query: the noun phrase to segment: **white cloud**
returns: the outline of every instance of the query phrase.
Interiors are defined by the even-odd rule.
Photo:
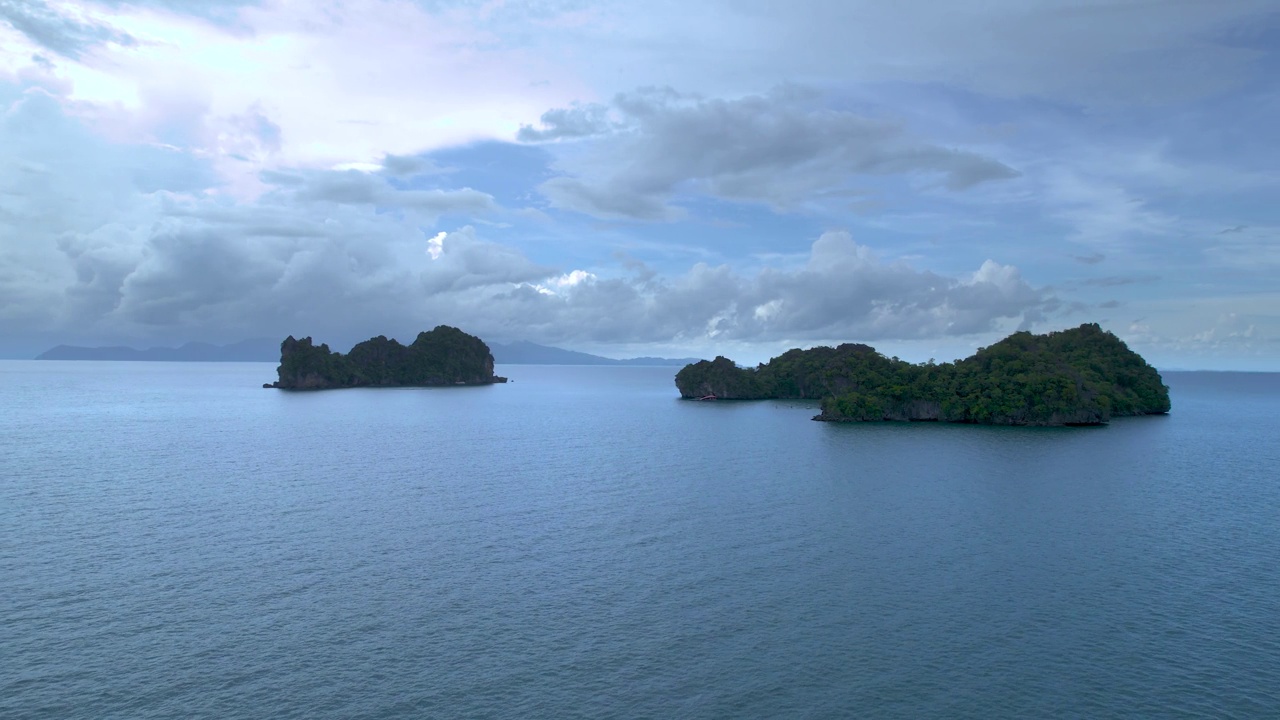
[[[447,236],[447,232],[441,231],[428,240],[428,245],[427,252],[432,260],[438,260],[443,252],[443,241]]]
[[[585,282],[591,282],[599,279],[595,274],[582,270],[574,270],[556,277],[550,278],[546,281],[546,285],[550,286],[559,290],[564,290],[575,287]]]
[[[587,282],[595,282],[598,278],[595,274],[581,270],[574,270],[555,277],[548,278],[541,283],[531,283],[527,285],[540,293],[546,295],[554,295],[561,294],[565,291]]]
[[[495,36],[480,13],[457,8],[434,12],[408,0],[355,0],[324,5],[323,10],[285,0],[271,0],[226,11],[231,23],[216,23],[203,16],[176,13],[199,8],[190,4],[89,2],[70,6],[2,0],[13,28],[0,36],[22,38],[18,52],[0,52],[14,72],[34,65],[31,40],[63,52],[52,72],[84,114],[118,139],[164,141],[215,157],[239,156],[259,167],[264,160],[257,144],[245,149],[240,138],[271,136],[265,149],[272,154],[267,166],[328,167],[343,163],[377,163],[387,154],[402,155],[483,138],[512,137],[522,121],[549,107],[591,94],[571,73]],[[232,161],[218,170],[233,176],[237,167]]]

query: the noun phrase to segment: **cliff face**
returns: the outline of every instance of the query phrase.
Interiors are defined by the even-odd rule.
[[[881,355],[866,345],[846,345],[789,351],[754,369],[739,367],[723,357],[686,366],[676,377],[676,385],[685,399],[710,396],[727,399],[821,399],[823,411],[814,419],[832,421],[932,421],[1010,425],[1098,425],[1118,416],[1166,413],[1170,408],[1168,392],[1157,372],[1122,342],[1093,323],[1045,336],[1019,332],[956,363],[915,365]]]
[[[730,360],[722,356],[718,356],[712,361],[703,360],[686,366],[677,373],[675,381],[683,398],[714,397],[718,399],[764,399],[772,396],[762,388],[757,374],[751,370],[740,368]]]
[[[310,337],[298,340],[290,336],[281,344],[281,361],[277,370],[278,380],[263,387],[306,390],[372,386],[390,387],[409,386],[480,385],[506,382],[505,378],[494,376],[494,361],[488,347],[480,339],[448,326],[439,326],[432,331],[420,333],[412,344],[405,346],[395,340],[379,336],[358,344],[346,355],[331,351],[327,345],[314,346]]]
[[[894,421],[925,422],[943,421],[944,415],[939,402],[920,399],[886,403],[875,398],[854,393],[849,393],[836,398],[823,399],[822,411],[814,420],[852,422]]]

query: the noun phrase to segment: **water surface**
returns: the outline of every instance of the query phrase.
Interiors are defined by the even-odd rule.
[[[0,362],[0,715],[7,718],[826,717],[1280,717],[1280,481],[1280,375],[1167,372],[1175,410],[1168,416],[1119,420],[1104,428],[1034,429],[912,424],[838,425],[810,422],[815,406],[798,402],[700,403],[677,400],[670,368],[504,366],[513,384],[480,388],[364,389],[309,393],[262,390],[272,364]]]

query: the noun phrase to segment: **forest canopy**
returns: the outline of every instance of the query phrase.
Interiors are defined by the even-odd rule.
[[[315,347],[310,337],[297,340],[291,336],[282,341],[278,381],[264,386],[286,389],[323,389],[370,386],[416,386],[479,385],[506,382],[506,379],[494,375],[494,360],[487,345],[481,340],[454,327],[441,325],[431,331],[419,333],[414,342],[406,346],[394,339],[378,336],[357,344],[346,355],[332,351],[325,343]]]
[[[912,420],[1011,425],[1094,425],[1108,422],[1112,417],[1164,413],[1170,409],[1168,390],[1157,371],[1113,334],[1094,324],[1083,324],[1077,328],[1040,335],[1020,331],[957,362],[914,364],[881,355],[868,345],[854,344],[791,350],[755,368],[742,368],[723,357],[687,365],[676,375],[676,384],[684,398],[749,399],[821,399],[821,413],[814,419],[834,421]]]

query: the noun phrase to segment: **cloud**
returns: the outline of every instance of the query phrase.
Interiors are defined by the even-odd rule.
[[[338,0],[317,11],[283,0],[0,0],[0,343],[22,333],[95,334],[111,342],[161,335],[316,333],[410,332],[446,319],[485,333],[566,342],[795,343],[899,337],[966,338],[971,328],[1027,326],[1041,317],[1095,319],[1113,294],[1170,338],[1209,327],[1195,303],[1218,292],[1212,317],[1236,312],[1256,327],[1255,338],[1277,337],[1271,290],[1280,259],[1272,203],[1275,33],[1280,24],[1273,0],[1240,0],[1168,6],[1137,0],[1082,4],[1065,0],[997,0],[976,4],[810,0],[786,7],[760,0],[627,3]],[[1142,305],[1163,298],[1187,301],[1175,310]],[[690,223],[596,222],[596,218]]]
[[[727,265],[696,264],[682,272],[663,274],[625,256],[616,266],[574,270],[537,262],[515,247],[483,238],[471,224],[441,231],[430,227],[442,213],[486,213],[495,207],[490,195],[467,189],[427,191],[397,189],[381,172],[292,170],[264,174],[267,192],[248,200],[208,192],[208,170],[195,160],[166,172],[138,173],[167,152],[146,146],[115,146],[84,132],[46,95],[34,90],[8,110],[0,127],[0,185],[7,199],[0,226],[0,317],[5,335],[170,342],[199,338],[228,341],[249,337],[304,333],[332,339],[338,345],[380,333],[404,336],[444,321],[494,339],[524,338],[548,342],[588,341],[601,343],[674,342],[706,346],[727,341],[824,340],[907,338],[984,333],[1002,324],[1031,322],[1053,307],[1053,299],[1025,282],[1015,268],[988,261],[972,274],[951,278],[882,259],[844,232],[828,232],[816,239],[800,265],[746,272]]]
[[[468,216],[498,209],[491,196],[471,189],[401,190],[382,175],[349,171],[288,170],[263,173],[266,192],[249,201],[220,193],[208,162],[174,150],[142,144],[116,145],[90,133],[46,93],[32,89],[0,112],[0,336],[10,339],[35,336],[185,339],[207,332],[231,340],[310,325],[320,330],[352,330],[372,316],[397,327],[422,324],[420,297],[494,283],[510,284],[545,278],[559,271],[538,266],[508,248],[481,242],[467,228],[444,236],[437,263],[427,255],[424,229],[445,214]]]
[[[510,286],[539,281],[557,274],[557,269],[536,264],[514,248],[481,240],[472,226],[464,226],[458,230],[433,237],[428,243],[427,252],[432,261],[419,275],[420,286],[428,296],[477,288],[498,287],[505,289]]]
[[[814,243],[808,263],[801,269],[744,275],[724,266],[696,265],[683,275],[646,281],[624,277],[602,278],[582,270],[565,273],[534,263],[514,249],[480,240],[469,226],[421,244],[417,263],[386,234],[368,244],[368,225],[359,233],[337,229],[330,235],[313,239],[264,238],[218,225],[164,222],[159,229],[119,238],[120,228],[65,238],[60,246],[76,273],[61,302],[46,307],[57,319],[169,337],[196,329],[224,338],[298,331],[350,338],[387,331],[404,333],[433,322],[453,322],[483,335],[557,342],[676,342],[705,346],[722,341],[746,341],[917,338],[990,332],[1003,320],[1026,322],[1038,318],[1050,299],[1024,282],[1015,269],[989,262],[968,278],[949,278],[881,262],[842,233],[826,234]]]
[[[427,252],[432,260],[438,260],[443,253],[443,240],[447,237],[448,233],[441,231],[427,241]]]
[[[1273,0],[1227,0],[1209,3],[1152,3],[1145,0],[1082,3],[1071,0],[995,0],[979,3],[941,3],[931,0],[888,3],[871,0],[810,0],[786,5],[766,0],[712,0],[691,8],[688,2],[658,1],[611,7],[598,24],[612,29],[608,36],[584,48],[559,36],[548,37],[541,49],[551,55],[590,52],[592,62],[585,67],[598,81],[673,84],[718,94],[800,78],[819,86],[889,83],[939,84],[1002,98],[1039,98],[1076,106],[1151,105],[1212,96],[1268,75],[1266,41],[1239,42],[1256,28],[1275,28],[1279,19]]]
[[[1142,319],[1132,321],[1127,331],[1135,343],[1164,349],[1187,350],[1198,352],[1211,352],[1225,350],[1238,353],[1252,353],[1259,350],[1259,346],[1275,341],[1262,337],[1258,331],[1256,319],[1233,312],[1228,312],[1211,319],[1197,317],[1198,323],[1169,334],[1156,330]],[[1274,324],[1275,317],[1264,317],[1263,320]]]
[[[189,15],[227,25],[235,25],[238,19],[238,11],[242,8],[262,4],[264,0],[106,0],[106,4],[113,7],[126,6],[135,6],[162,9],[175,14]]]
[[[554,207],[576,211],[606,219],[673,220],[684,218],[687,214],[683,210],[670,206],[662,194],[653,195],[569,177],[550,178],[538,188]]]
[[[555,342],[635,343],[656,342],[707,346],[719,342],[866,340],[966,335],[993,331],[1004,321],[1026,324],[1041,318],[1053,299],[1025,283],[1016,269],[989,261],[970,276],[951,278],[880,260],[844,233],[827,233],[814,242],[805,266],[791,270],[767,269],[748,275],[726,266],[695,265],[683,274],[668,277],[612,276],[579,270],[565,272],[533,262],[514,248],[482,240],[471,226],[425,238],[363,212],[349,214],[310,237],[266,236],[254,233],[255,213],[245,212],[240,225],[196,219],[198,213],[165,218],[151,228],[103,227],[92,233],[64,234],[58,245],[74,275],[43,309],[50,315],[37,321],[60,323],[70,332],[75,324],[124,334],[171,337],[194,330],[227,339],[298,331],[351,339],[377,332],[405,333],[434,322],[451,322],[487,336]]]
[[[428,158],[414,156],[387,154],[382,157],[381,168],[386,174],[398,178],[406,178],[424,175],[433,175],[446,173],[450,170],[438,166]]]
[[[1056,303],[1050,296],[1026,283],[1015,268],[988,261],[970,276],[946,277],[901,264],[884,262],[845,232],[828,232],[814,242],[803,265],[793,269],[766,268],[750,275],[724,265],[696,264],[680,276],[585,277],[553,294],[525,286],[494,295],[486,306],[495,313],[484,320],[503,332],[550,342],[656,342],[706,346],[726,342],[748,342],[906,339],[991,332],[1003,322],[1026,323],[1036,321]]]
[[[1097,247],[1121,247],[1138,237],[1165,235],[1178,227],[1177,218],[1152,206],[1143,198],[1113,181],[1100,178],[1085,178],[1071,171],[1060,169],[1050,173],[1046,180],[1043,197],[1048,201],[1052,215],[1074,229],[1069,238],[1073,241]]]
[[[583,138],[606,133],[614,127],[608,118],[608,106],[593,103],[585,105],[576,105],[569,108],[552,109],[544,113],[539,120],[544,128],[540,130],[528,125],[522,125],[516,138],[522,142],[541,142],[568,139]]]
[[[0,300],[10,303],[24,315],[42,315],[61,304],[58,297],[65,282],[75,273],[89,270],[70,267],[61,247],[85,256],[79,263],[96,258],[106,277],[113,272],[107,265],[121,262],[122,248],[133,240],[133,227],[152,223],[158,193],[187,193],[215,182],[207,164],[167,148],[143,145],[130,147],[113,146],[88,132],[81,124],[65,116],[56,98],[34,88],[0,109],[0,263],[6,266]],[[79,246],[71,235],[95,233],[112,238],[113,249],[100,251]],[[85,281],[92,287],[100,287],[104,279]]]
[[[583,147],[563,156],[560,164],[567,174],[546,181],[540,188],[554,206],[606,218],[653,220],[679,218],[683,211],[672,203],[678,196],[699,193],[722,199],[764,203],[780,210],[792,209],[818,194],[839,194],[855,176],[920,174],[940,177],[946,188],[957,192],[988,181],[1017,177],[1018,172],[998,160],[962,149],[942,147],[913,139],[900,124],[827,108],[818,94],[802,88],[783,85],[765,94],[726,99],[682,95],[668,88],[647,88],[616,97],[610,108],[598,105],[550,111],[543,115],[543,129],[523,127],[518,137],[525,141],[577,139]],[[618,116],[618,122],[608,121],[610,111]]]
[[[499,207],[491,195],[468,188],[445,190],[439,189],[421,190],[399,189],[389,184],[385,178],[375,174],[354,170],[340,171],[300,171],[295,174],[273,172],[260,174],[264,182],[275,182],[299,201],[370,206],[418,211],[434,217],[449,213],[483,214],[496,211]]]
[[[1150,275],[1131,275],[1129,276],[1109,276],[1094,278],[1090,278],[1078,281],[1078,285],[1094,287],[1115,287],[1127,285],[1152,283],[1160,281],[1160,276]]]
[[[265,156],[279,152],[282,148],[283,134],[281,127],[266,116],[259,103],[255,103],[245,113],[228,117],[228,124],[233,133],[227,133],[236,139],[240,145],[223,146],[223,152],[230,154]]]
[[[333,338],[338,345],[374,334],[406,335],[444,321],[496,339],[609,343],[676,342],[707,347],[721,342],[869,340],[981,334],[1006,323],[1027,324],[1053,309],[1054,299],[1027,283],[1015,268],[989,261],[969,275],[949,277],[882,259],[846,232],[827,232],[814,240],[807,254],[755,271],[704,263],[666,274],[624,255],[612,266],[570,269],[537,261],[518,248],[484,238],[471,224],[436,229],[441,217],[468,217],[502,211],[490,195],[470,188],[402,189],[383,171],[286,169],[260,173],[265,190],[251,199],[219,193],[207,160],[150,145],[115,145],[90,133],[47,94],[33,89],[0,114],[0,318],[5,336],[57,337],[59,342],[98,337],[175,343],[196,337],[225,341],[298,332]]]
[[[120,140],[164,142],[208,154],[262,160],[220,143],[223,133],[245,131],[263,138],[262,127],[236,127],[235,119],[254,107],[278,129],[273,166],[328,168],[345,163],[376,163],[387,154],[403,156],[475,140],[512,137],[522,123],[548,107],[591,94],[571,72],[493,33],[482,9],[451,4],[422,4],[405,0],[347,0],[326,4],[321,13],[287,1],[237,2],[169,0],[141,2],[93,1],[55,4],[44,0],[0,0],[0,14],[31,40],[0,24],[0,37],[33,44],[16,55],[0,41],[0,75],[12,66],[14,76],[35,68],[30,56],[37,43],[68,58],[52,73],[86,114],[95,114]],[[532,87],[529,80],[550,78],[551,85]]]
[[[1280,226],[1272,225],[1259,225],[1257,226],[1240,226],[1225,234],[1220,233],[1212,238],[1203,252],[1206,259],[1214,266],[1228,268],[1238,273],[1259,274],[1271,277],[1280,266]]]
[[[982,3],[941,3],[925,0],[885,3],[872,0],[806,0],[786,6],[764,0],[707,0],[696,7],[674,0],[629,3],[535,2],[514,3],[442,2],[353,2],[326,5],[326,13],[305,13],[311,27],[359,39],[371,24],[392,21],[382,43],[359,48],[384,68],[389,57],[406,54],[401,40],[414,36],[420,45],[413,57],[431,63],[438,45],[455,44],[455,73],[474,81],[473,64],[505,54],[510,77],[526,87],[562,87],[567,80],[560,68],[574,67],[586,86],[607,92],[644,83],[669,84],[721,95],[800,78],[819,86],[887,82],[943,84],[1006,98],[1037,97],[1073,104],[1148,104],[1215,94],[1266,74],[1266,28],[1275,28],[1277,17],[1273,0],[1223,0],[1211,3],[1153,4],[1144,0],[1084,3],[1067,0],[994,0]],[[266,38],[283,29],[298,30],[287,11],[298,6],[281,2],[250,3],[237,0],[152,0],[106,4],[122,16],[139,7],[212,18]],[[496,72],[488,79],[504,83],[507,79]],[[6,0],[21,8],[31,0]]]
[[[93,19],[77,17],[50,6],[45,0],[0,0],[0,18],[40,46],[68,58],[77,59],[89,48],[109,41],[121,45],[133,45],[136,41],[132,36],[110,25]]]

